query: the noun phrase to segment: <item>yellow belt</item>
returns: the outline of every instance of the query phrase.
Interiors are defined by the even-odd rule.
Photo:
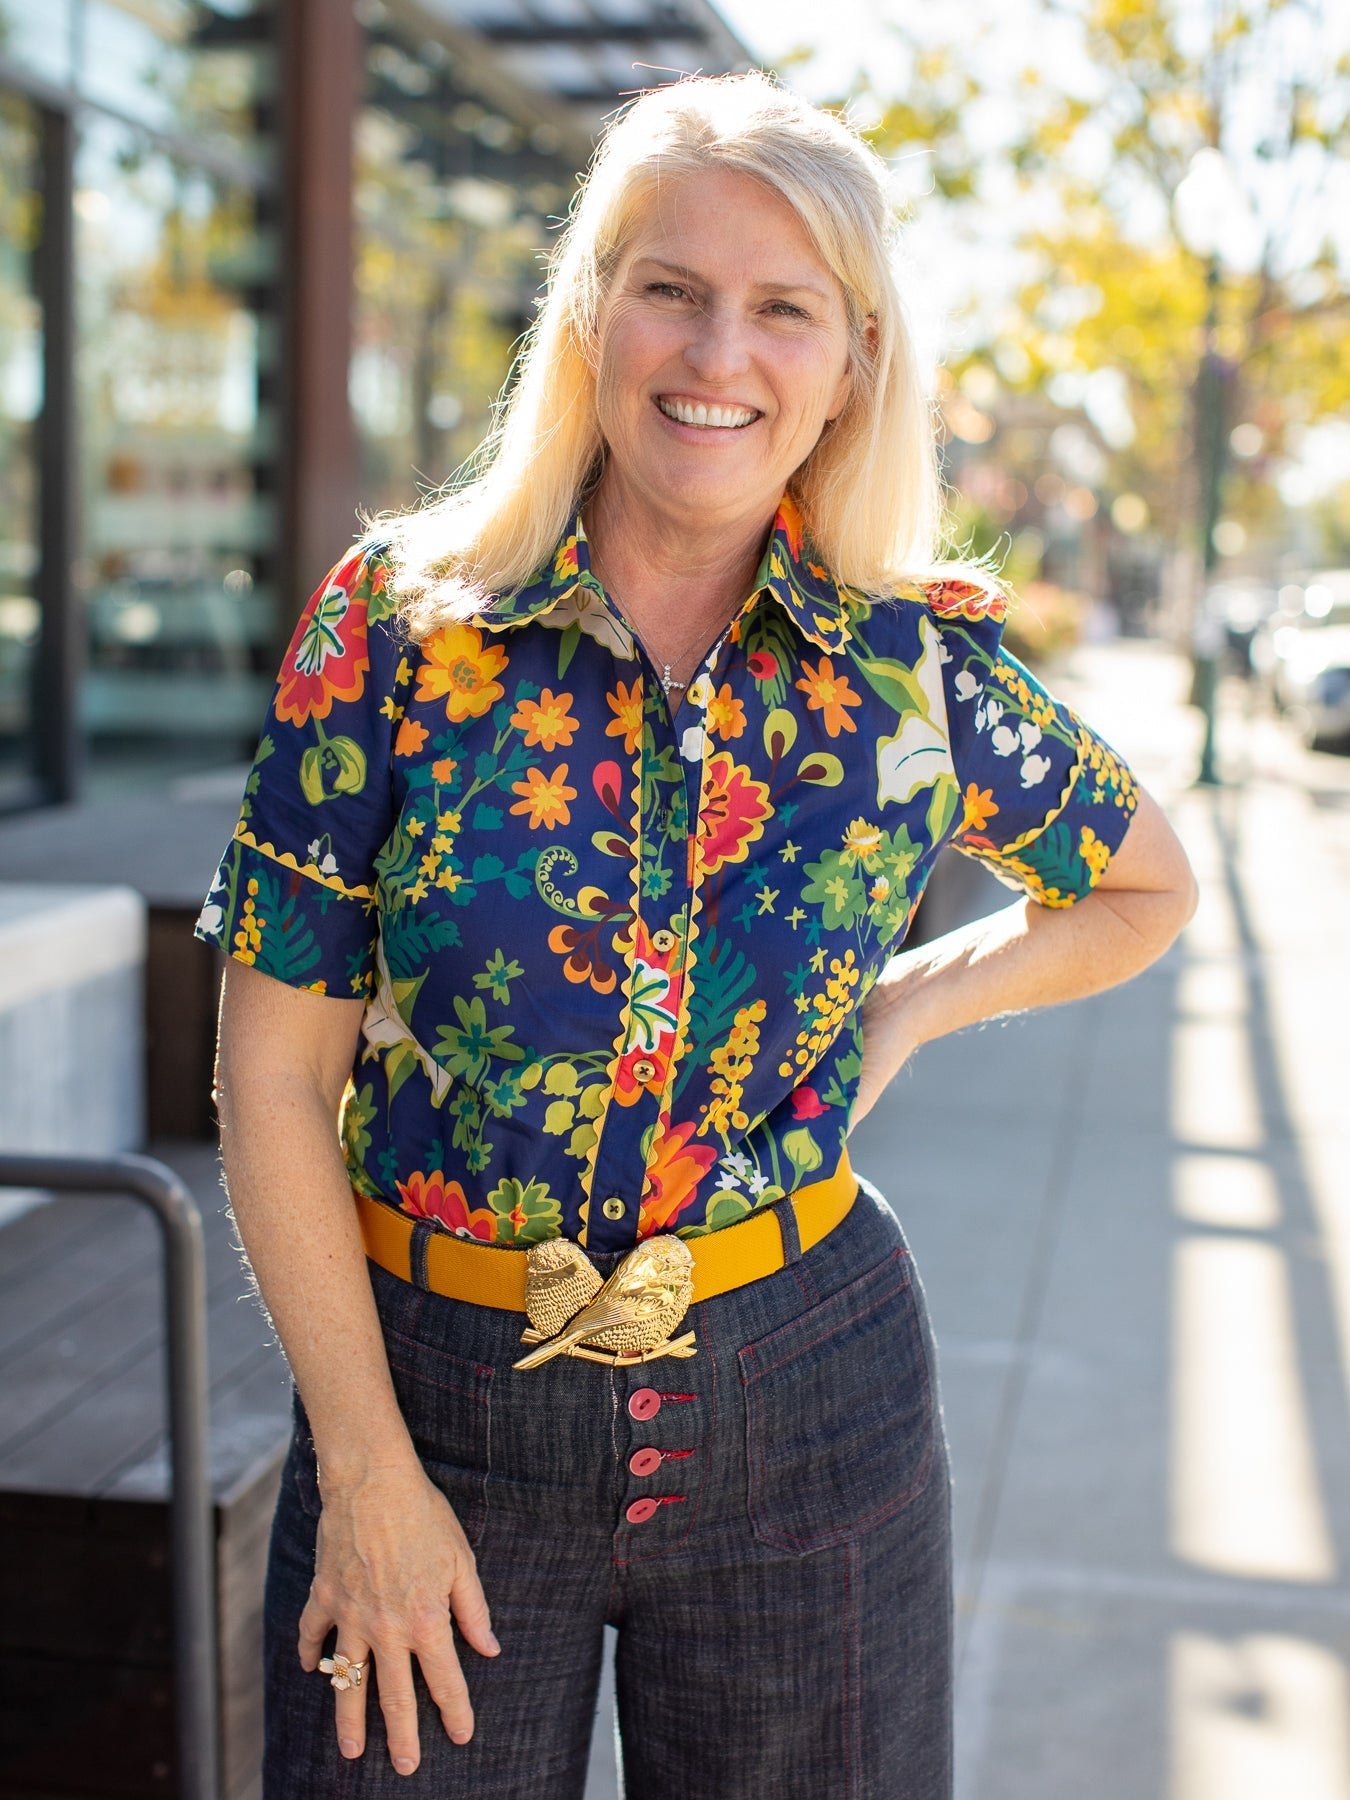
[[[686,1242],[693,1258],[693,1303],[708,1300],[784,1267],[781,1229],[772,1214],[785,1204],[793,1207],[803,1252],[822,1240],[848,1214],[858,1187],[845,1149],[833,1174],[730,1226]],[[487,1244],[437,1229],[426,1242],[426,1286],[442,1297],[513,1311],[525,1312],[527,1257],[520,1250]],[[415,1221],[386,1204],[354,1194],[367,1257],[404,1281],[412,1281],[411,1246]]]

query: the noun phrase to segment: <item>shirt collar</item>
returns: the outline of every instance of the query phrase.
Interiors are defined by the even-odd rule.
[[[768,543],[756,575],[753,593],[767,592],[785,609],[804,636],[825,652],[840,653],[847,642],[851,625],[852,590],[842,588],[815,557],[797,503],[785,494],[776,513]],[[548,563],[520,588],[491,602],[477,617],[477,622],[491,631],[505,631],[544,614],[585,589],[603,606],[603,591],[590,566],[589,549],[580,513]]]

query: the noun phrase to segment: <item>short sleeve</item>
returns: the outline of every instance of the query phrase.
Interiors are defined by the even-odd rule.
[[[1127,764],[1069,706],[1054,697],[1025,666],[1001,646],[1002,621],[990,614],[968,621],[944,619],[944,673],[953,756],[962,801],[952,845],[986,865],[1000,880],[1048,906],[1069,906],[1094,888],[1125,836],[1138,801],[1138,786]]]
[[[394,823],[390,760],[412,672],[398,636],[386,563],[379,549],[348,554],[316,589],[300,617],[280,669],[236,826],[196,925],[194,935],[291,986],[337,997],[368,997],[373,981],[377,925],[374,865]]]

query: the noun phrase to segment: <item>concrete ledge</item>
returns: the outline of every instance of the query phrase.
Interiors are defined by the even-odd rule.
[[[147,934],[146,903],[130,888],[0,883],[0,1063],[7,1075],[0,1089],[0,1145],[7,1149],[72,1153],[120,1151],[139,1147],[144,1141],[144,987]]]

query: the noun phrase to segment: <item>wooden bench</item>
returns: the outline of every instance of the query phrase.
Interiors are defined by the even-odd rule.
[[[0,1227],[0,1764],[0,1792],[9,1800],[139,1800],[176,1794],[168,1532],[162,1253],[154,1220],[135,1202],[79,1196],[51,1201]],[[259,1793],[261,1601],[268,1528],[289,1429],[289,1374],[241,1272],[212,1148],[180,1142],[152,1148],[186,1180],[204,1213],[208,1288],[211,1482],[214,1500],[222,1735],[222,1796],[246,1800]]]

